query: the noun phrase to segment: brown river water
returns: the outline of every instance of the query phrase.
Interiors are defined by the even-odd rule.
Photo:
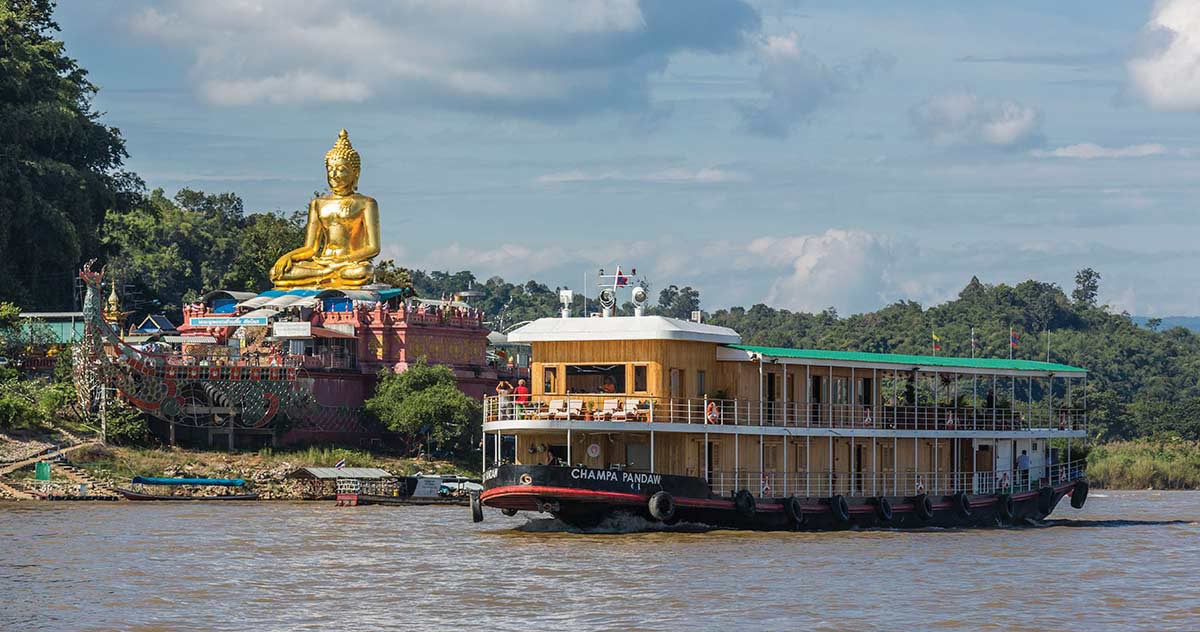
[[[607,525],[595,533],[568,533],[556,521],[523,514],[508,518],[489,508],[482,524],[471,523],[467,507],[335,507],[330,503],[263,502],[225,505],[154,503],[0,503],[0,630],[429,630],[476,629],[907,630],[1200,630],[1200,492],[1093,491],[1082,512],[1061,503],[1045,526],[1003,529],[810,533],[749,533],[681,527],[669,532],[619,532],[638,525]]]

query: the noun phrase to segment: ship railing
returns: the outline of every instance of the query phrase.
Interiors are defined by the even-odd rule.
[[[787,472],[746,469],[710,472],[708,478],[711,491],[715,496],[731,496],[744,489],[756,497],[777,498],[790,496],[805,497],[829,497],[835,495],[858,497],[931,495],[946,496],[962,492],[974,495],[1013,494],[1034,491],[1045,485],[1056,486],[1084,477],[1085,460],[1079,460],[1037,467],[1022,471],[1015,468],[1006,471],[968,472],[926,472],[904,471],[898,472],[807,471]]]
[[[490,421],[516,421],[531,420],[652,422],[736,426],[765,426],[799,428],[880,429],[895,430],[997,432],[1032,430],[1087,430],[1085,409],[1078,407],[991,408],[931,405],[909,406],[838,404],[731,399],[654,397],[631,394],[577,394],[509,395],[485,397],[485,420]]]

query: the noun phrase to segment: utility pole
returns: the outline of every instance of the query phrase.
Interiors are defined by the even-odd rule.
[[[100,412],[101,422],[101,444],[106,446],[107,442],[107,393],[108,387],[102,384],[101,389],[101,408]]]

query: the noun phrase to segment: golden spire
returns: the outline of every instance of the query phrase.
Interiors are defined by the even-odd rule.
[[[357,174],[361,167],[361,161],[359,153],[354,149],[349,140],[347,129],[341,129],[334,147],[326,154],[325,160],[327,164],[332,160],[337,159],[347,162]]]

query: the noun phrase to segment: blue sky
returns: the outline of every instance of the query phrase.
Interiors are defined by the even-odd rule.
[[[57,12],[66,45],[101,88],[95,104],[127,139],[130,166],[151,187],[239,193],[250,211],[299,209],[324,183],[321,159],[343,126],[364,158],[360,190],[379,199],[386,255],[409,267],[457,270],[578,287],[600,267],[637,267],[656,289],[671,283],[699,288],[706,309],[763,302],[779,307],[856,313],[905,298],[932,304],[955,296],[974,274],[985,282],[1055,281],[1070,291],[1075,271],[1089,265],[1102,273],[1101,300],[1120,310],[1146,315],[1200,314],[1200,217],[1195,210],[1200,174],[1200,2],[920,2],[447,0],[440,2],[228,0],[150,2],[97,0],[62,3]]]

